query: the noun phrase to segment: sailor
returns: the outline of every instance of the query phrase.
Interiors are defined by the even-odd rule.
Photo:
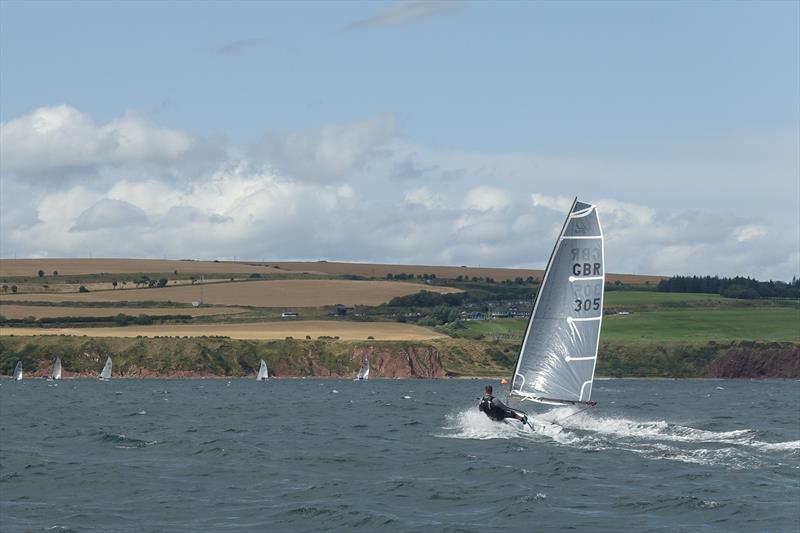
[[[519,420],[524,424],[528,424],[528,420],[527,416],[514,410],[503,403],[492,395],[493,389],[491,385],[487,385],[483,396],[479,405],[479,410],[483,412],[491,419],[495,421],[501,421],[507,418],[511,418]]]

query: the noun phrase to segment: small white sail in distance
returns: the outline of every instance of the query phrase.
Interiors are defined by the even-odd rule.
[[[369,376],[370,367],[369,360],[365,358],[362,363],[362,365],[359,370],[357,376],[356,380],[368,380]]]
[[[60,380],[62,375],[62,365],[60,357],[57,357],[53,365],[53,366],[50,378],[54,380]]]
[[[99,377],[100,380],[108,380],[111,378],[112,370],[112,361],[111,357],[108,357]]]
[[[16,382],[22,380],[23,374],[21,361],[17,361],[14,371],[13,378]]]
[[[603,235],[596,206],[576,200],[571,207],[548,262],[543,279],[536,296],[513,376],[509,397],[549,404],[591,404],[591,394],[602,320],[605,277]]]
[[[260,381],[269,379],[268,378],[268,368],[266,362],[262,359],[261,358],[259,371],[256,379]]]

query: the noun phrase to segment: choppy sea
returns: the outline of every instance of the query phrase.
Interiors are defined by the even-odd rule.
[[[31,379],[0,383],[0,529],[4,531],[189,531],[212,532],[267,531],[702,531],[800,531],[800,381],[655,380],[598,380],[592,393],[598,407],[572,416],[573,408],[525,407],[536,418],[537,433],[513,424],[491,422],[475,408],[480,395],[487,380],[387,380],[273,379],[265,383],[252,380],[63,380],[57,383]]]

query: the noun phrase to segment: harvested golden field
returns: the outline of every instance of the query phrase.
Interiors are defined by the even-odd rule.
[[[199,274],[232,273],[248,274],[256,272],[263,274],[281,274],[281,270],[270,267],[260,266],[255,263],[178,260],[140,259],[121,259],[49,258],[47,259],[0,259],[0,277],[15,276],[37,276],[38,270],[43,270],[46,276],[51,276],[55,270],[62,276],[67,275],[139,273],[172,273],[176,271],[182,274]]]
[[[36,319],[58,317],[96,317],[115,316],[119,314],[124,314],[133,316],[144,315],[156,316],[167,315],[189,315],[195,317],[243,313],[245,309],[234,307],[200,307],[174,308],[115,307],[111,308],[89,307],[43,306],[30,306],[0,303],[0,315],[7,319],[18,319],[32,317]]]
[[[448,337],[434,330],[413,325],[397,323],[320,321],[287,321],[218,325],[166,325],[92,328],[26,328],[8,327],[0,328],[0,336],[14,335],[19,336],[63,335],[79,336],[110,337],[169,336],[173,337],[226,336],[234,339],[255,340],[283,339],[290,336],[299,340],[309,336],[313,339],[322,336],[338,337],[343,340],[366,340],[371,336],[376,340],[424,340]]]
[[[477,277],[491,277],[497,281],[512,280],[518,277],[526,278],[530,276],[541,279],[543,275],[543,270],[482,267],[474,267],[376,264],[329,262],[268,262],[262,263],[252,263],[279,267],[283,271],[297,271],[322,273],[334,275],[357,275],[367,277],[377,277],[384,278],[388,274],[434,274],[439,278],[453,279],[460,275],[468,278]],[[615,274],[609,273],[605,276],[608,282],[618,281],[628,284],[643,284],[648,283],[654,285],[667,277],[626,274]]]
[[[532,277],[542,279],[543,270],[503,268],[455,266],[401,265],[334,262],[293,262],[279,261],[251,262],[136,259],[0,259],[0,278],[7,276],[36,276],[40,268],[49,277],[54,270],[64,275],[143,273],[160,273],[169,274],[177,271],[181,274],[250,274],[254,273],[269,274],[297,274],[304,273],[339,276],[344,275],[385,278],[387,274],[434,274],[440,278],[455,278],[460,275],[467,277],[491,277],[498,281],[513,280],[518,277]],[[608,273],[606,277],[609,282],[619,281],[628,284],[657,284],[665,276],[654,276]]]
[[[337,304],[350,305],[377,305],[387,302],[393,297],[413,294],[423,290],[441,293],[460,292],[456,289],[413,283],[385,281],[323,280],[271,280],[180,286],[168,286],[163,288],[110,290],[84,293],[10,294],[0,296],[0,301],[53,302],[140,302],[151,301],[189,303],[200,299],[202,286],[202,300],[205,304],[218,305],[237,305],[278,308],[318,307]]]

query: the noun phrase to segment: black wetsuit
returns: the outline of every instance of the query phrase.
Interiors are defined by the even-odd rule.
[[[498,399],[485,393],[479,405],[479,410],[483,412],[491,419],[495,421],[501,421],[507,418],[512,418],[517,419],[519,416],[514,410],[504,404]]]

